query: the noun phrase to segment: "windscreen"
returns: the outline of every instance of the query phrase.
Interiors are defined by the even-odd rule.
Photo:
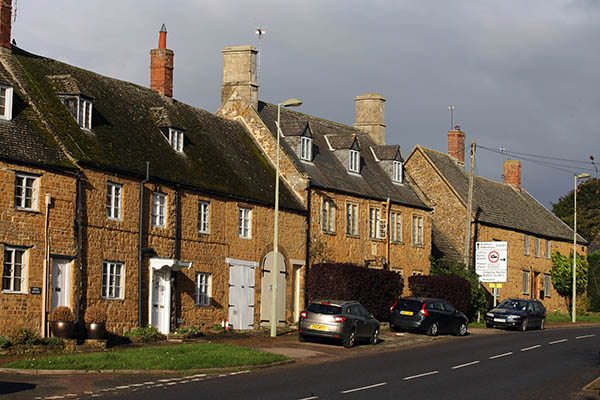
[[[527,302],[522,300],[504,300],[497,308],[512,310],[517,310],[522,311],[526,310],[527,306]]]

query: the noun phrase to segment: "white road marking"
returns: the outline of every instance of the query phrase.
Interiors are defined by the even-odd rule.
[[[133,387],[139,387],[145,385],[143,384],[131,384],[128,386]]]
[[[171,385],[176,385],[179,383],[177,382],[168,382],[170,383],[167,383],[165,384],[170,386]]]
[[[403,380],[409,380],[413,379],[427,376],[437,374],[440,372],[438,371],[431,371],[433,372],[429,372],[413,376],[411,376],[403,378]]]
[[[521,349],[520,351],[523,352],[535,349],[541,347],[541,345],[535,345],[533,346]]]
[[[197,375],[193,375],[189,377],[197,378],[201,377],[205,377],[208,375],[206,374],[195,374]]]
[[[160,383],[165,382],[172,382],[170,381],[175,380],[171,378],[169,379],[161,379],[156,382],[162,382]]]
[[[474,361],[472,362],[463,364],[451,367],[452,370],[457,369],[473,365],[480,363],[480,361]]]
[[[581,339],[593,337],[595,336],[595,334],[591,334],[589,335],[585,335],[576,337],[575,339]]]
[[[309,397],[301,399],[298,400],[313,400],[318,399],[318,396],[313,396],[315,397]]]
[[[156,383],[157,382],[149,381],[147,382],[142,383],[145,385],[151,385]]]
[[[561,340],[556,340],[548,343],[551,345],[559,343],[567,342],[569,340],[567,339],[559,339]]]
[[[388,384],[385,382],[377,384],[362,387],[348,390],[340,392],[343,394],[351,393],[353,392],[365,390],[373,388],[382,386]]]
[[[494,359],[503,357],[508,356],[513,354],[513,352],[509,352],[505,353],[489,357],[490,360],[493,360]]]

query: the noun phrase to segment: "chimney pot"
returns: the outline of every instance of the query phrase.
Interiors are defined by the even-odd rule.
[[[508,160],[504,162],[504,183],[512,185],[516,190],[521,191],[521,161],[517,160]]]
[[[454,130],[448,131],[448,155],[454,158],[460,163],[464,165],[465,145],[465,133],[460,130],[460,126],[457,125]]]
[[[151,71],[150,84],[151,89],[157,90],[164,95],[170,98],[173,96],[173,80],[174,58],[174,52],[171,50],[166,48],[166,37],[167,33],[165,24],[163,24],[159,33],[159,41],[158,48],[150,50],[151,59],[151,63],[150,67]]]
[[[375,93],[369,93],[355,97],[356,117],[354,128],[366,133],[369,135],[376,145],[385,145],[386,134],[385,130],[386,126],[384,122],[384,104],[386,100],[381,94]]]

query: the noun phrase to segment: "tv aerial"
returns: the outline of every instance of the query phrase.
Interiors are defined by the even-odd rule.
[[[256,36],[257,34],[258,41],[257,50],[258,50],[257,71],[257,77],[259,73],[261,68],[261,46],[263,37],[266,35],[266,29],[263,27],[257,27],[255,31]]]

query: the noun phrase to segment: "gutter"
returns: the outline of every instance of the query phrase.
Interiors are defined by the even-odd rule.
[[[146,175],[145,179],[141,181],[140,186],[140,201],[139,224],[139,231],[138,254],[138,327],[142,328],[142,321],[143,317],[142,308],[143,304],[142,293],[142,282],[143,272],[142,267],[143,245],[143,229],[144,207],[144,191],[145,185],[149,180],[149,169],[150,163],[148,160],[146,163]]]

